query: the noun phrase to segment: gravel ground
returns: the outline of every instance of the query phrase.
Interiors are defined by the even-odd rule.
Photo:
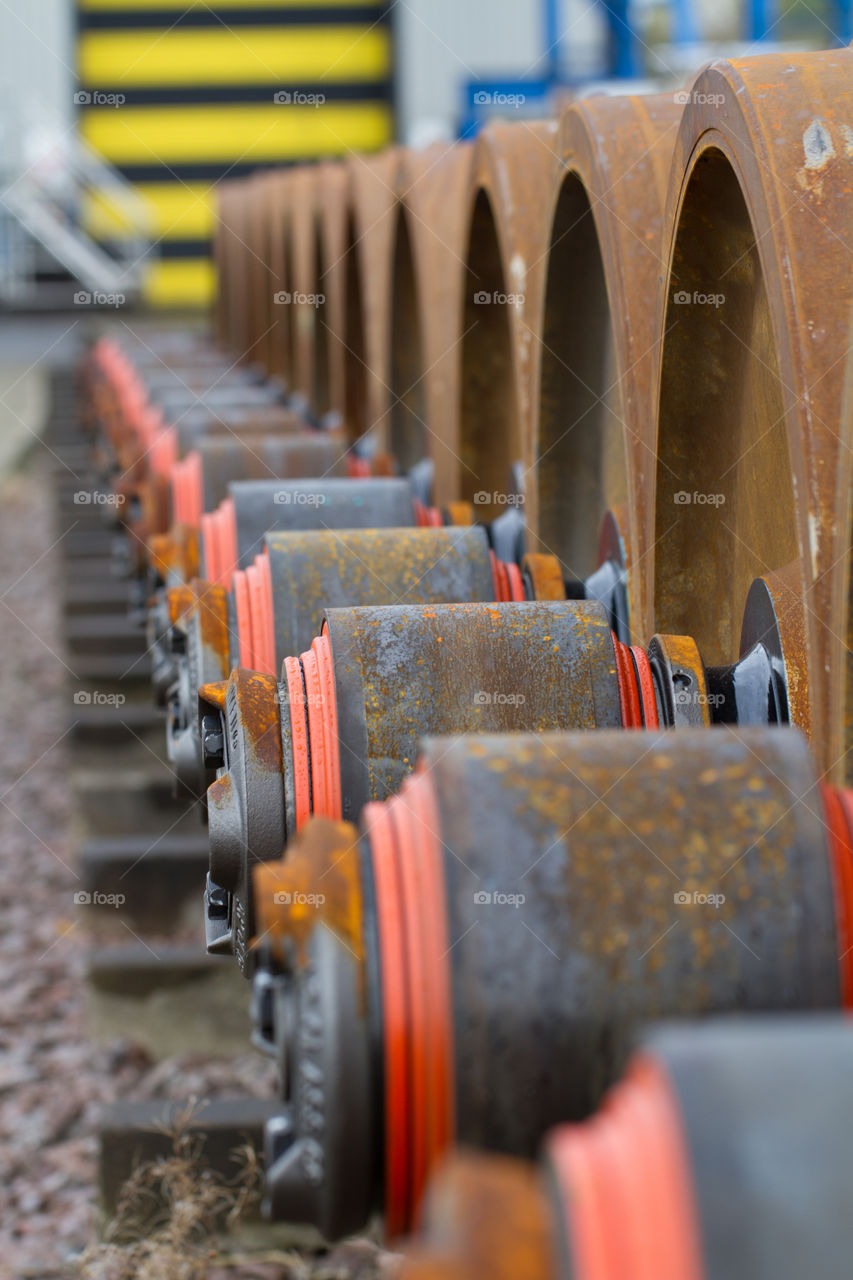
[[[70,695],[63,659],[57,590],[63,562],[55,548],[49,465],[38,455],[0,485],[0,651],[5,656],[0,675],[4,730],[0,752],[0,882],[6,888],[0,903],[0,950],[4,988],[0,1021],[0,1280],[75,1275],[74,1256],[92,1241],[95,1232],[96,1122],[101,1105],[124,1097],[171,1100],[261,1093],[270,1086],[268,1065],[254,1052],[230,1061],[211,1061],[187,1055],[154,1065],[140,1046],[122,1040],[96,1049],[87,1041],[85,1019],[85,933],[75,914],[73,896],[77,883],[69,825],[72,804],[68,780]]]

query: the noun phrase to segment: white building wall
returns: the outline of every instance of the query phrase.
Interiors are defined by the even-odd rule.
[[[20,112],[35,113],[68,127],[73,120],[74,65],[74,6],[71,0],[6,0],[0,7],[0,105],[10,104]]]

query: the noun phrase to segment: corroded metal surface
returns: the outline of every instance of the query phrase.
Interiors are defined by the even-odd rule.
[[[344,337],[346,272],[344,259],[346,247],[347,177],[346,167],[337,161],[318,164],[314,192],[315,254],[314,290],[323,295],[324,302],[317,310],[315,329],[314,384],[311,400],[314,411],[320,416],[331,414],[336,422],[343,421],[345,357]]]
[[[283,846],[284,812],[280,721],[275,678],[236,669],[226,684],[204,686],[199,690],[200,716],[220,707],[224,713],[225,767],[208,789],[207,796],[210,837],[210,878],[230,895],[231,914],[228,923],[231,945],[240,966],[245,967],[248,941],[254,930],[247,912],[249,877],[257,862],[270,856],[269,849]]]
[[[532,423],[531,366],[535,342],[532,318],[538,315],[546,265],[544,252],[547,197],[558,156],[558,129],[555,121],[536,122],[519,129],[503,123],[488,123],[475,142],[469,191],[464,283],[463,338],[460,350],[461,414],[455,496],[469,499],[479,493],[480,519],[501,515],[500,498],[509,490],[512,465],[530,456]]]
[[[465,1150],[453,1154],[436,1174],[427,1197],[416,1242],[407,1250],[399,1280],[557,1280],[553,1223],[542,1179],[534,1165],[509,1157]]]
[[[392,706],[397,747],[405,754],[394,776],[399,780],[415,761],[419,728],[476,724],[560,724],[554,717],[573,696],[565,689],[555,703],[544,691],[532,697],[530,675],[516,676],[511,686],[498,687],[495,672],[513,645],[516,663],[523,664],[524,625],[500,627],[501,618],[487,605],[470,618],[474,629],[468,637],[466,617],[446,618],[446,634],[430,646],[438,615],[448,601],[488,601],[495,591],[487,538],[481,528],[292,532],[267,535],[273,588],[276,664],[309,648],[329,606],[338,604],[335,636],[355,647],[365,633],[373,642],[408,672],[406,687],[385,686],[383,703],[378,684],[355,690],[352,672],[345,666],[341,680],[353,687],[348,700],[339,684],[337,699],[340,741],[326,743],[326,750],[339,752],[344,783],[358,777],[359,792],[344,791],[344,815],[357,814],[368,797],[388,794],[390,774],[364,780],[356,770],[366,757],[359,746],[365,732],[371,733],[370,759],[393,750],[389,739],[376,739],[384,707]],[[295,753],[292,717],[305,714],[305,701],[294,709],[288,684],[237,668],[216,695],[226,708],[225,756],[215,790],[211,787],[208,806],[212,880],[240,898],[235,913],[252,932],[251,903],[244,894],[253,860],[276,858],[295,829]],[[269,779],[267,764],[256,764],[257,742],[275,723],[277,738],[275,761],[283,800],[262,817]],[[427,684],[444,665],[443,643],[459,642],[468,680],[455,689],[453,659],[448,657],[443,701],[433,701]],[[539,669],[568,671],[569,659],[556,655],[567,629],[562,619],[555,619],[554,635],[544,640]],[[606,673],[615,681],[612,647],[605,622],[600,630]],[[367,599],[375,605],[409,600],[409,605],[365,610],[352,607]],[[242,868],[225,883],[217,874],[222,863]],[[360,642],[360,660],[369,665],[366,642]],[[382,771],[392,768],[391,756],[375,766]],[[577,637],[583,626],[568,628]],[[244,706],[251,717],[242,723]]]
[[[278,309],[275,305],[274,297],[276,289],[271,252],[274,219],[278,211],[280,175],[274,172],[261,172],[249,178],[250,207],[246,246],[247,264],[250,291],[249,328],[245,354],[248,359],[259,364],[267,374],[273,372],[273,346]]]
[[[289,391],[301,400],[310,403],[314,384],[314,363],[318,309],[317,297],[323,290],[315,281],[313,255],[314,243],[314,210],[316,199],[316,174],[312,167],[295,168],[290,174],[289,195],[292,265],[291,282],[287,284],[283,302],[276,308],[287,310],[291,336],[292,363]]]
[[[226,680],[231,668],[231,654],[237,643],[228,595],[223,588],[197,578],[184,588],[179,588],[186,603],[173,622],[174,678],[166,693],[167,717],[166,734],[167,754],[179,783],[191,794],[203,796],[206,788],[214,779],[213,771],[205,765],[198,719],[198,691],[201,686]]]
[[[722,730],[639,735],[611,733],[428,743],[424,759],[436,791],[445,856],[454,977],[459,1138],[518,1153],[532,1153],[531,1136],[556,1120],[587,1115],[623,1066],[631,1032],[638,1022],[657,1017],[736,1010],[838,1008],[841,996],[832,875],[811,762],[803,738],[793,730]],[[504,1098],[494,1086],[498,1074],[511,1085]],[[490,1062],[488,1079],[475,1065]]]
[[[561,563],[556,556],[542,553],[527,553],[522,562],[522,571],[530,585],[531,597],[541,600],[562,600],[566,598],[566,592]]]
[[[237,179],[217,184],[217,210],[216,261],[220,284],[217,296],[217,330],[223,346],[234,353],[245,349],[249,324],[248,275],[245,262],[245,239],[248,193],[246,183]]]
[[[459,497],[460,340],[466,278],[463,266],[467,240],[468,196],[472,158],[472,146],[438,144],[421,150],[406,150],[401,154],[396,182],[400,202],[395,221],[392,265],[390,386],[392,395],[389,442],[392,452],[398,452],[401,437],[408,448],[432,459],[435,469],[435,501],[442,506]]]
[[[533,428],[526,456],[529,524],[542,549],[560,556],[569,576],[583,579],[596,565],[595,542],[604,509],[626,504],[628,561],[638,562],[652,545],[642,540],[648,491],[655,463],[655,423],[651,395],[656,355],[654,302],[668,238],[665,211],[666,186],[681,109],[671,94],[641,96],[592,97],[573,104],[561,115],[557,148],[560,163],[549,192],[548,227],[542,251],[546,269],[541,312],[532,320],[531,367]],[[654,630],[640,594],[641,577],[629,582],[633,634],[642,644]]]
[[[149,560],[152,573],[168,586],[185,583],[198,576],[200,564],[198,530],[185,525],[172,525],[168,533],[154,535],[149,542]]]
[[[233,482],[228,493],[234,504],[239,567],[245,568],[264,547],[264,536],[270,529],[289,530],[286,540],[300,531],[322,527],[339,555],[339,589],[326,596],[329,581],[318,572],[306,574],[303,543],[296,541],[290,547],[290,556],[274,553],[272,559],[293,589],[287,598],[273,596],[284,629],[290,604],[294,608],[287,640],[279,642],[279,659],[308,647],[321,622],[325,603],[358,603],[364,598],[358,586],[376,543],[371,539],[358,551],[353,545],[352,534],[330,532],[335,529],[350,530],[366,524],[372,527],[414,519],[411,490],[405,480],[329,480]],[[191,593],[193,608],[203,600],[205,609],[189,613],[183,625],[184,651],[172,656],[177,674],[170,698],[170,757],[187,787],[196,792],[204,781],[195,711],[198,686],[227,679],[232,663],[240,659],[233,597],[211,583],[195,582]],[[433,559],[420,565],[426,581],[392,574],[387,559],[401,545],[399,529],[371,570],[371,597],[384,589],[390,603],[408,589],[410,599],[434,598],[439,577],[447,587],[444,598],[460,598],[450,564],[427,572],[453,545],[451,538],[428,538],[422,546],[431,550]],[[480,547],[489,566],[483,531],[472,539],[472,547]],[[488,568],[488,586],[480,585],[485,593],[491,586],[491,572]]]
[[[253,996],[256,1021],[287,1080],[287,1105],[267,1129],[267,1202],[273,1218],[316,1224],[328,1239],[360,1229],[374,1209],[377,1171],[378,1120],[373,1082],[376,992],[370,992],[365,951],[364,912],[357,833],[346,824],[320,821],[304,841],[296,841],[287,860],[260,868],[256,881],[258,916],[263,929],[257,943],[273,955],[273,967],[258,975]]]
[[[317,433],[303,433],[296,436],[217,436],[203,440],[199,445],[202,467],[204,512],[211,511],[226,497],[229,483],[236,480],[338,475],[346,473],[342,441],[334,436]]]
[[[291,308],[275,303],[276,294],[293,290],[292,226],[290,196],[290,170],[277,173],[271,188],[269,204],[270,223],[269,238],[269,278],[267,287],[273,292],[268,339],[269,373],[276,381],[289,390],[293,372],[294,331],[292,327],[293,313]]]
[[[637,1026],[660,1017],[838,1007],[849,989],[851,798],[816,790],[815,776],[842,773],[853,713],[849,660],[853,451],[850,82],[853,48],[712,63],[683,95],[582,99],[548,122],[488,123],[474,142],[260,173],[222,187],[215,251],[221,284],[215,327],[227,354],[179,333],[101,339],[82,371],[95,479],[123,503],[113,526],[135,538],[121,565],[157,591],[148,617],[156,694],[169,691],[171,764],[179,780],[208,791],[210,866],[205,901],[208,946],[253,975],[256,1034],[282,1067],[284,1107],[268,1131],[268,1194],[273,1215],[353,1231],[383,1204],[392,1236],[414,1220],[429,1170],[453,1138],[529,1157],[551,1123],[587,1116],[622,1068]],[[408,1263],[408,1277],[549,1276],[568,1261],[552,1244],[537,1173],[507,1162],[452,1165],[431,1202],[426,1252]],[[204,527],[210,575],[227,584],[232,559],[248,567],[234,594],[198,580],[199,518],[231,498]],[[407,475],[387,485],[390,508],[370,505],[362,475]],[[699,1087],[688,1068],[683,1077],[703,1108],[714,1082]],[[318,499],[329,475],[341,506]],[[229,668],[238,656],[269,674]]]
[[[399,872],[410,859],[440,858],[447,931],[424,932],[437,948],[431,963],[447,967],[457,1142],[531,1158],[550,1125],[590,1115],[624,1068],[638,1029],[649,1020],[730,1012],[835,1009],[840,1005],[839,947],[833,879],[812,764],[800,733],[779,729],[658,734],[539,734],[426,740],[417,785],[433,797],[427,812],[411,789],[396,800]],[[259,927],[254,953],[272,976],[283,967],[289,980],[287,1010],[273,1017],[282,1062],[299,1058],[307,1034],[292,996],[316,973],[312,949],[329,931],[362,967],[362,1002],[382,1001],[374,1026],[400,1036],[416,1056],[430,1051],[411,1026],[386,1021],[391,992],[376,980],[394,973],[381,949],[393,936],[381,925],[396,889],[377,878],[377,814],[363,821],[359,860],[355,827],[313,820],[301,832],[290,857],[256,870],[254,881]],[[490,1249],[454,1219],[453,1204],[477,1216],[476,1202],[458,1185],[450,1202],[434,1202],[427,1216],[445,1227],[429,1237],[434,1253]],[[546,1248],[541,1219],[528,1202],[519,1221],[519,1247]],[[353,1108],[391,1086],[387,1072],[352,1093]],[[391,1130],[385,1177],[375,1188],[385,1198],[399,1136]],[[336,1017],[310,1021],[314,1035],[334,1038]],[[426,1075],[425,1109],[441,1105]],[[296,1115],[294,1140],[303,1138],[309,1118]],[[278,1210],[286,1216],[293,1205],[283,1187]],[[423,1187],[412,1184],[414,1215]]]
[[[343,817],[356,818],[365,802],[393,794],[416,762],[419,738],[426,734],[608,727],[622,725],[611,633],[603,607],[594,602],[520,604],[462,604],[425,607],[330,609],[326,615],[333,654],[339,730]]]
[[[262,548],[264,535],[268,531],[304,530],[311,528],[340,529],[371,528],[413,525],[415,519],[411,488],[405,480],[324,478],[286,483],[281,481],[236,481],[229,484],[229,495],[234,503],[239,568],[245,568]]]
[[[494,582],[486,533],[482,528],[418,529],[414,528],[343,530],[267,533],[266,542],[271,569],[277,664],[309,647],[314,636],[320,633],[325,609],[366,604],[375,606],[488,600],[494,596]]]
[[[840,660],[843,664],[844,708],[844,750],[843,765],[837,769],[838,777],[848,786],[853,785],[853,557],[849,557],[847,565],[847,582],[840,614],[845,620],[842,636],[846,638],[846,653]],[[853,439],[853,351],[847,359],[841,423],[841,430],[844,440]],[[853,509],[849,502],[849,486],[846,475],[843,470],[839,476],[838,509],[840,518],[845,521],[849,531],[848,546],[853,547]],[[853,333],[853,318],[851,318],[851,333]]]
[[[347,158],[353,234],[346,251],[357,259],[347,279],[347,289],[357,271],[359,298],[347,298],[347,309],[358,307],[361,313],[362,341],[355,347],[347,335],[346,377],[358,384],[362,401],[356,408],[353,401],[344,405],[348,416],[346,426],[351,436],[358,436],[368,429],[374,431],[380,448],[387,449],[389,395],[391,248],[396,200],[394,176],[400,153],[395,147],[377,156],[353,155]]]
[[[174,425],[179,456],[184,457],[204,436],[230,433],[251,435],[268,433],[282,435],[288,435],[307,430],[304,415],[293,409],[280,404],[253,406],[242,405],[211,411],[202,405],[183,414]]]
[[[640,567],[658,627],[694,634],[711,662],[732,658],[745,595],[752,578],[781,569],[799,557],[805,614],[812,743],[822,768],[838,771],[844,732],[836,683],[842,660],[849,520],[838,518],[850,483],[849,423],[839,428],[853,278],[849,272],[851,183],[853,172],[847,115],[853,49],[770,56],[715,63],[697,76],[679,127],[665,221],[674,228],[667,285],[658,305],[658,332],[664,336],[655,398],[659,419],[656,497],[647,507],[645,546],[658,545]]]

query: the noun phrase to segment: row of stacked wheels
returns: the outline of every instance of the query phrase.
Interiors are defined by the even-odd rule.
[[[165,330],[100,337],[81,368],[82,403],[100,463],[121,496],[127,566],[146,602],[155,699],[166,708],[167,751],[178,789],[196,798],[210,835],[203,919],[208,950],[233,958],[250,981],[256,1044],[280,1064],[281,1108],[267,1128],[266,1205],[272,1218],[313,1223],[334,1239],[380,1218],[389,1241],[421,1231],[404,1264],[406,1276],[683,1280],[847,1275],[849,1268],[853,1033],[840,1013],[853,1001],[853,793],[848,792],[851,392],[848,352],[853,291],[853,51],[713,63],[683,94],[579,100],[552,122],[489,125],[474,143],[308,166],[222,185],[216,342]]]

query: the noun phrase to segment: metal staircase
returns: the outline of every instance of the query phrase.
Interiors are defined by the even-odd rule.
[[[0,115],[0,307],[19,308],[56,304],[58,288],[68,294],[79,304],[114,306],[132,302],[138,297],[152,249],[153,224],[149,207],[136,190],[82,141],[73,130],[24,119],[18,111],[1,110]],[[98,241],[84,229],[85,215],[95,211],[108,234]]]

